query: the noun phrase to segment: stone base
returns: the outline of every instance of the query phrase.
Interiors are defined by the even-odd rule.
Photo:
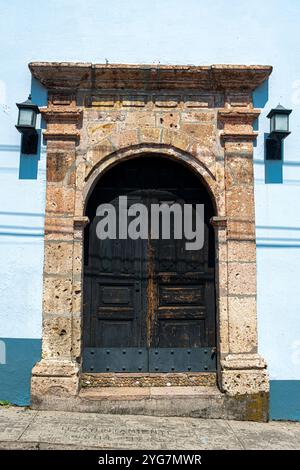
[[[42,360],[34,366],[32,371],[31,388],[31,399],[32,403],[37,403],[42,402],[45,395],[55,397],[69,397],[76,396],[79,391],[79,367],[77,363],[68,361]]]
[[[112,387],[97,387],[89,389],[82,389],[78,395],[66,397],[47,394],[38,397],[37,401],[33,395],[32,409],[48,410],[86,412],[108,414],[133,415],[142,415],[166,417],[185,417],[241,420],[267,422],[269,417],[269,406],[268,393],[262,393],[232,396],[222,393],[215,387]]]
[[[225,359],[221,361],[222,370],[221,371],[221,390],[230,396],[236,397],[236,396],[265,394],[269,394],[269,379],[265,362],[258,354],[228,354]]]

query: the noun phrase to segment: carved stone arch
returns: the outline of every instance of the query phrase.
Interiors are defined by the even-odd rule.
[[[134,145],[122,148],[110,154],[104,156],[96,162],[92,168],[88,167],[88,173],[85,179],[85,184],[82,193],[82,197],[84,205],[82,209],[82,215],[84,215],[84,209],[90,193],[98,180],[103,174],[113,166],[120,162],[134,158],[141,158],[145,155],[157,155],[175,160],[180,162],[186,166],[198,176],[203,183],[211,197],[216,216],[221,213],[220,198],[217,191],[216,178],[210,170],[202,160],[187,152],[179,148],[169,145],[158,143],[149,143],[145,144]]]

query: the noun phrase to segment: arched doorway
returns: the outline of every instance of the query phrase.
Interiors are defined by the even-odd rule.
[[[157,156],[144,156],[120,163],[108,170],[95,186],[87,204],[86,213],[90,221],[85,233],[84,276],[83,359],[83,371],[88,372],[167,372],[216,371],[215,297],[214,266],[215,262],[214,235],[209,221],[214,214],[211,199],[205,187],[196,175],[181,163]],[[151,218],[153,204],[165,204],[164,208],[171,208],[175,204],[182,209],[182,218],[187,204],[191,205],[194,225],[196,221],[196,204],[204,204],[204,242],[201,249],[188,249],[184,229],[182,238],[175,230],[172,210],[170,232],[163,235],[162,217],[159,233],[151,239],[150,232],[153,222]],[[126,203],[128,208],[135,204],[142,204],[147,209],[148,221],[143,220],[136,228],[144,234],[134,240],[119,233],[120,196],[127,198]],[[116,238],[98,239],[97,226],[104,217],[96,214],[98,206],[109,203],[116,209]],[[129,212],[128,225],[133,220]]]

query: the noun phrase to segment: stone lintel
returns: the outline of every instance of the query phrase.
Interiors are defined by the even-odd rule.
[[[72,91],[80,89],[100,89],[104,90],[115,89],[173,90],[184,89],[201,91],[205,90],[236,91],[251,92],[267,79],[272,70],[272,66],[262,65],[227,65],[193,66],[142,65],[106,64],[55,62],[30,62],[29,68],[34,77],[38,80],[49,90]]]

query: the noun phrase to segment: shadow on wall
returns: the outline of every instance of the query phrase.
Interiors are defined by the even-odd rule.
[[[253,104],[254,108],[264,108],[264,107],[268,101],[269,97],[269,81],[267,78],[258,88],[257,87],[253,93]]]
[[[37,179],[38,175],[38,164],[41,156],[42,146],[42,130],[46,126],[41,118],[41,129],[36,129],[39,137],[38,150],[36,155],[25,155],[21,153],[20,156],[19,175],[19,179]],[[47,106],[47,90],[36,79],[32,77],[31,90],[32,102],[40,106]]]
[[[267,160],[266,157],[266,141],[269,135],[268,133],[264,133],[264,152],[265,174],[265,183],[268,184],[279,184],[283,183],[283,172],[284,150],[284,145],[282,145],[282,158],[279,160]]]
[[[264,108],[269,98],[269,79],[267,79],[254,91],[252,96],[254,109],[255,108]],[[253,124],[253,130],[258,132],[259,130],[259,121],[260,120],[256,119]],[[255,140],[253,144],[255,148],[257,145],[257,141]]]
[[[283,183],[283,153],[281,160],[266,160],[266,140],[268,136],[268,133],[264,133],[264,155],[265,177],[265,184],[279,184]],[[269,80],[265,80],[253,93],[253,104],[254,108],[264,108],[268,101],[269,97]],[[254,131],[259,131],[259,123],[257,119],[253,126]],[[254,146],[258,145],[255,141]]]

